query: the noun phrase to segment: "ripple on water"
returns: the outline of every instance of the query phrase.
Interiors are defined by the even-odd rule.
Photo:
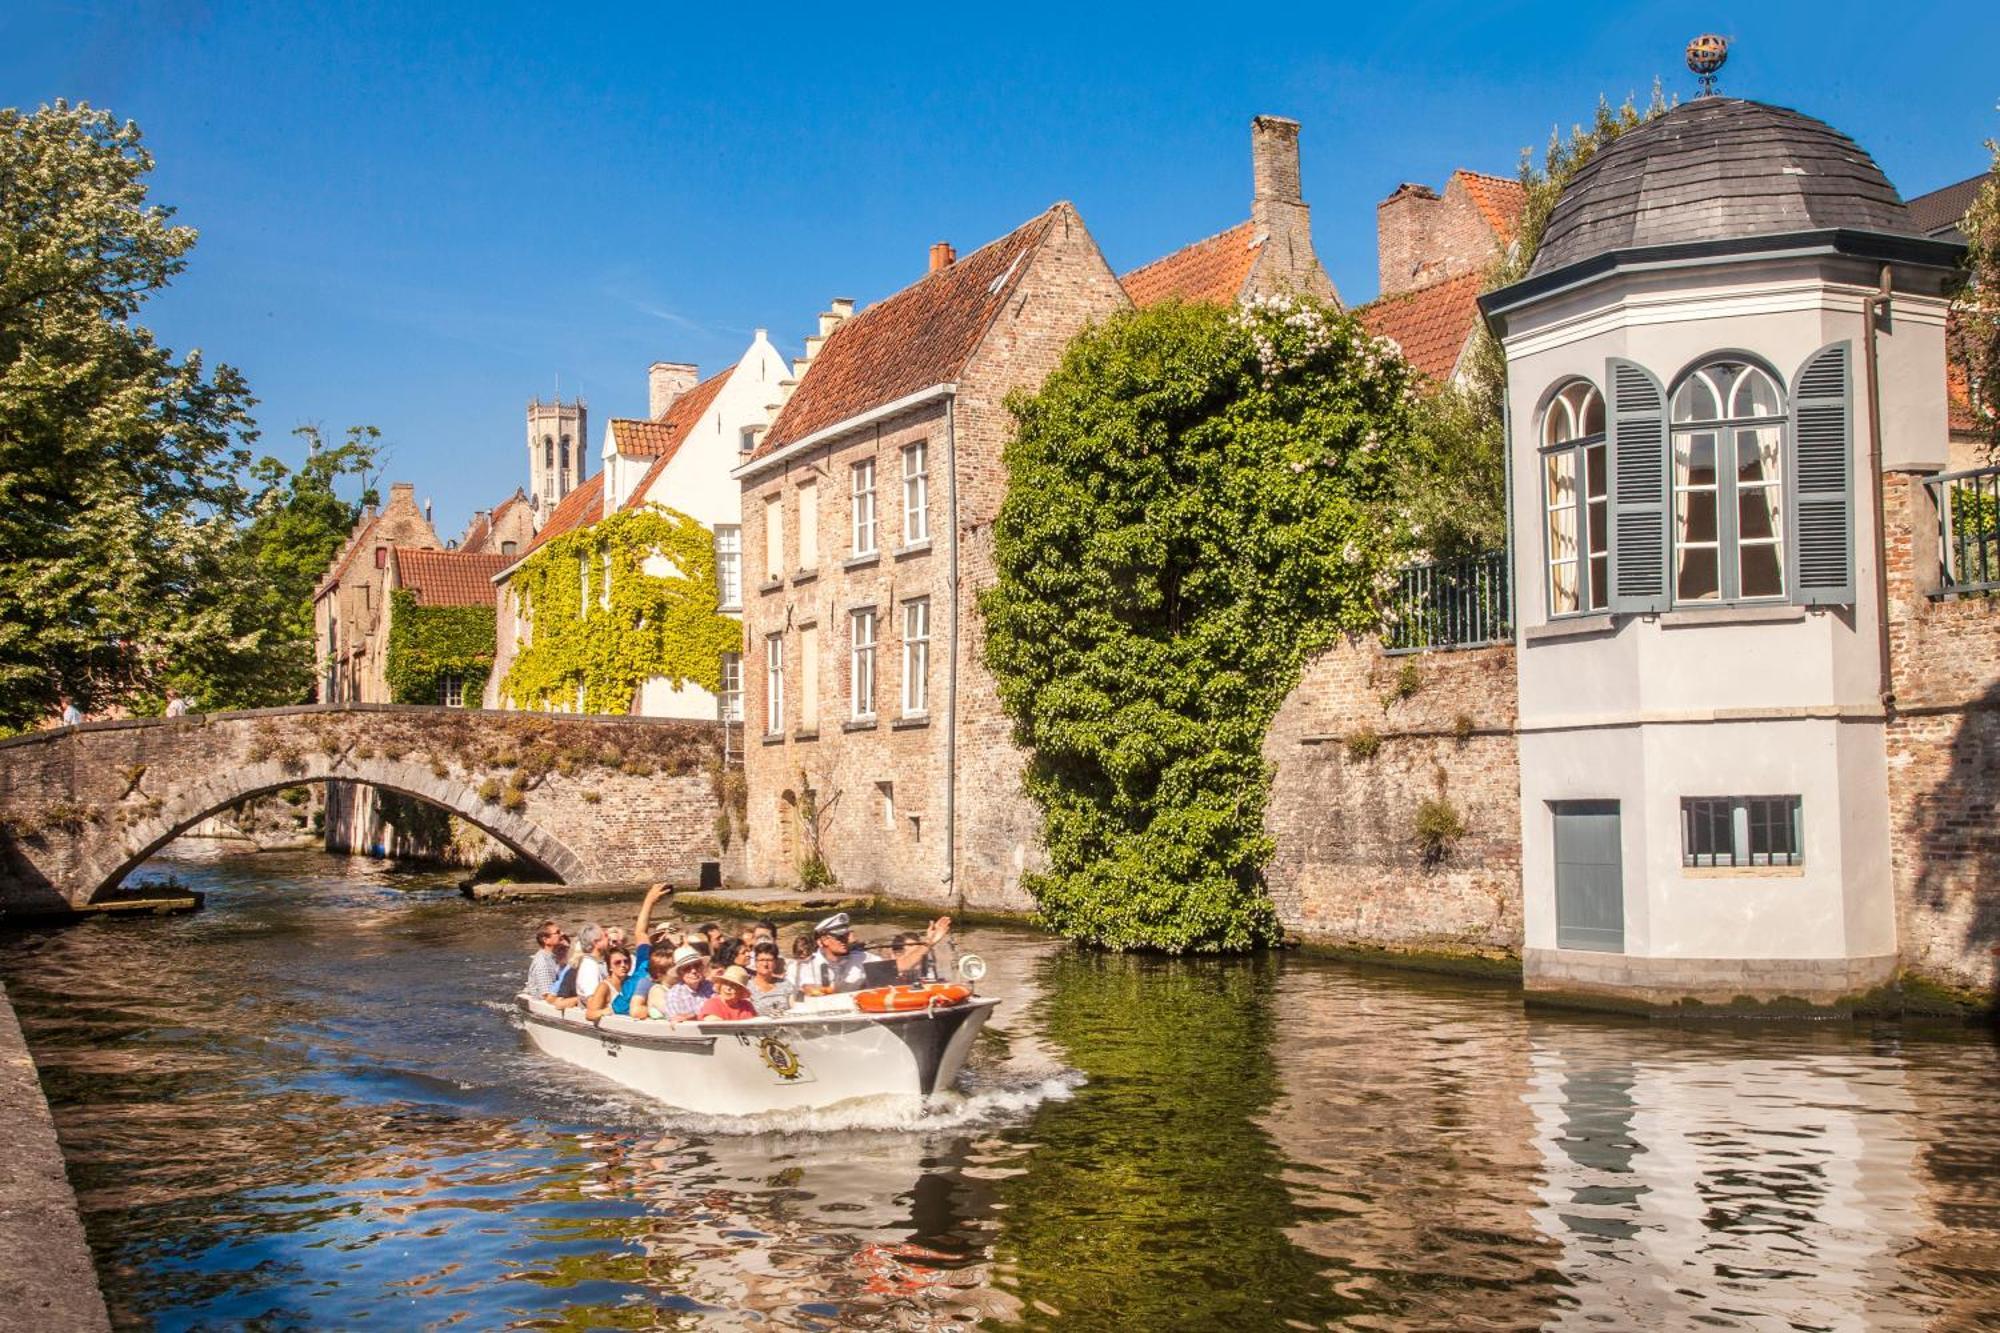
[[[195,917],[20,934],[0,942],[0,965],[45,1075],[110,1302],[121,1325],[171,1328],[303,1325],[933,1327],[1002,1322],[1080,1327],[1973,1327],[2000,1308],[2000,1085],[1992,1043],[1966,1034],[1842,1025],[1697,1028],[1527,1016],[1507,990],[1397,978],[1300,958],[1231,963],[1099,958],[1014,930],[968,931],[1004,1000],[958,1093],[730,1122],[673,1112],[535,1052],[506,1005],[543,906],[469,906],[435,880],[319,856],[273,856],[182,866],[212,904]]]

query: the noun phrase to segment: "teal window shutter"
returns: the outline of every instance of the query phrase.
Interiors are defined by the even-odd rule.
[[[1611,475],[1610,610],[1615,613],[1658,612],[1670,606],[1666,399],[1660,381],[1638,364],[1618,358],[1607,359],[1606,376]]]
[[[1793,413],[1794,538],[1792,544],[1795,600],[1802,605],[1851,605],[1855,602],[1852,425],[1852,383],[1849,342],[1842,341],[1821,348],[1804,363],[1794,384]]]

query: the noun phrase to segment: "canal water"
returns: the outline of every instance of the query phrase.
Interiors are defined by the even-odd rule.
[[[992,967],[985,989],[1006,999],[957,1096],[926,1114],[886,1105],[745,1125],[678,1116],[531,1051],[502,1001],[520,983],[539,906],[470,905],[440,880],[307,853],[174,864],[210,898],[200,915],[5,936],[0,969],[41,1067],[114,1320],[127,1328],[957,1328],[1017,1324],[1071,1328],[1876,1329],[2000,1326],[2000,1061],[1984,1033],[1851,1023],[1683,1026],[1525,1014],[1513,990],[1366,971],[1300,957],[1200,963],[1092,956],[1015,928],[961,933]]]

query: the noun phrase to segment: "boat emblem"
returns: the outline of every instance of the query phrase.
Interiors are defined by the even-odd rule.
[[[776,1035],[766,1035],[759,1040],[759,1050],[764,1063],[783,1080],[789,1082],[800,1078],[803,1071],[797,1055],[785,1041]]]

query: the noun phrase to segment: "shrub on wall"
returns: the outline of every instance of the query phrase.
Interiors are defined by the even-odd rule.
[[[1271,773],[1260,752],[1269,723],[1309,657],[1342,631],[1372,628],[1379,582],[1397,561],[1405,531],[1393,478],[1411,437],[1412,374],[1395,352],[1331,306],[1290,297],[1265,299],[1241,310],[1172,304],[1119,316],[1075,340],[1040,392],[1011,402],[1020,425],[1006,455],[1010,486],[995,527],[998,583],[982,597],[987,658],[1028,759],[1026,789],[1042,809],[1049,869],[1026,879],[1047,924],[1102,946],[1180,951],[1240,950],[1276,942],[1281,932],[1260,873],[1273,848],[1262,824]]]
[[[720,690],[721,655],[741,651],[741,624],[720,612],[712,533],[693,518],[668,508],[650,507],[615,514],[549,541],[518,568],[510,581],[531,633],[502,683],[502,693],[518,707],[536,709],[582,706],[593,713],[627,714],[642,683],[663,676],[677,688],[690,682],[714,693]],[[668,573],[647,572],[654,560],[664,562]]]
[[[395,589],[391,594],[391,615],[385,674],[391,702],[407,704],[440,704],[446,677],[460,678],[466,701],[475,707],[495,658],[495,611],[489,607],[421,607],[410,589]]]

